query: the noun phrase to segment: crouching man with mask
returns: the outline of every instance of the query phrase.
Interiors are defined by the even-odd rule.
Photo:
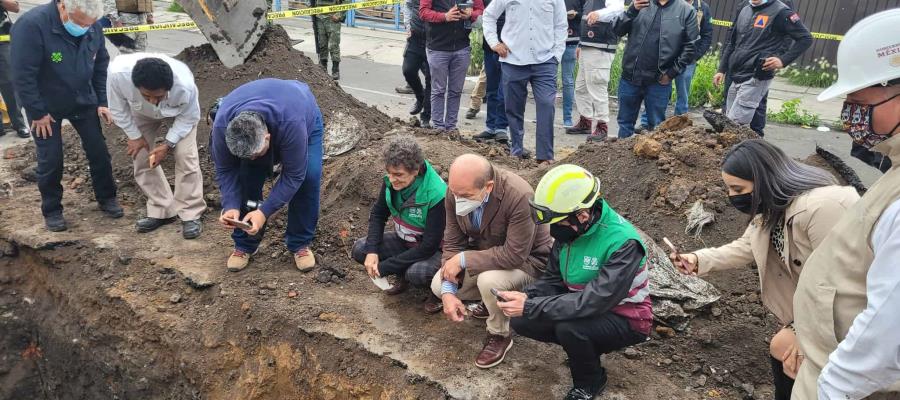
[[[645,248],[636,229],[605,202],[600,195],[599,181],[583,168],[573,165],[561,165],[549,171],[540,181],[531,204],[535,222],[550,225],[550,233],[555,240],[546,269],[541,277],[522,292],[498,292],[504,300],[497,304],[506,316],[512,317],[512,327],[519,334],[539,341],[560,344],[567,354],[573,385],[565,400],[589,400],[603,392],[607,383],[607,374],[600,361],[600,355],[645,341],[649,334],[653,317],[650,295],[648,265]]]
[[[497,306],[497,299],[490,290],[520,290],[540,275],[549,255],[552,242],[547,225],[536,225],[531,217],[529,201],[533,194],[531,186],[522,178],[508,171],[495,167],[485,158],[471,153],[459,157],[452,163],[449,173],[448,192],[445,198],[446,219],[441,270],[435,276],[432,282],[433,293],[442,299],[444,313],[451,321],[462,322],[468,312],[462,301],[483,301],[472,313],[473,317],[487,319],[488,335],[475,363],[478,368],[488,368],[498,365],[512,345],[509,326],[509,317],[503,314]]]

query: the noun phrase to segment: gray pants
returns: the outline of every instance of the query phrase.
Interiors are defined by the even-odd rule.
[[[427,49],[427,57],[430,69],[432,82],[431,103],[433,128],[449,131],[457,128],[458,116],[461,96],[470,60],[470,47],[457,51],[439,51]]]
[[[6,105],[13,129],[18,130],[23,128],[27,128],[21,109],[18,103],[11,79],[10,54],[10,45],[8,42],[0,44],[0,95],[2,95],[3,100]]]
[[[744,125],[750,124],[762,99],[768,92],[772,80],[766,80],[762,81],[755,78],[749,80],[741,83],[733,82],[729,88],[727,96],[726,108],[727,112],[726,116],[737,124]]]

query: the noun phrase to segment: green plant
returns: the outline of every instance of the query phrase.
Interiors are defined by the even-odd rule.
[[[788,66],[781,71],[779,75],[785,78],[792,84],[800,86],[814,87],[823,88],[831,85],[837,80],[837,72],[836,67],[829,62],[824,57],[816,60],[812,64],[801,67],[797,66]]]
[[[470,63],[467,74],[471,76],[475,76],[479,75],[483,65],[484,59],[484,51],[482,45],[482,41],[483,33],[481,28],[473,28],[470,34],[470,40],[471,56]]]
[[[611,96],[618,96],[618,87],[622,72],[622,61],[625,45],[625,41],[621,41],[618,47],[610,69],[610,78],[608,88],[608,94]]]
[[[707,105],[714,108],[721,106],[724,102],[724,84],[716,88],[713,84],[713,77],[717,72],[720,59],[720,54],[718,50],[708,53],[696,62],[696,66],[691,86],[690,95],[688,101],[689,107],[701,107]]]
[[[785,102],[782,106],[780,111],[776,112],[769,112],[768,117],[771,121],[782,123],[798,125],[811,127],[819,125],[821,121],[819,116],[799,107],[801,99],[797,98]]]
[[[167,10],[167,11],[172,12],[179,12],[183,14],[184,10],[182,7],[178,2],[173,0]]]

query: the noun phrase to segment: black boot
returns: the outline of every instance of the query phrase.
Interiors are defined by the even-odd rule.
[[[327,58],[320,58],[319,64],[323,71],[327,72],[327,67],[328,63]]]
[[[340,63],[336,61],[332,61],[332,79],[336,81],[340,79],[339,65]]]
[[[164,225],[174,222],[175,218],[168,218],[162,219],[149,217],[145,217],[138,220],[135,225],[137,233],[146,233],[151,232],[155,230]]]
[[[424,96],[416,96],[416,100],[414,104],[410,107],[409,113],[412,115],[416,115],[422,113],[424,109],[425,106],[424,101]]]

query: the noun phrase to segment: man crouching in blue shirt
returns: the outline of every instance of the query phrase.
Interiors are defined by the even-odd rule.
[[[297,268],[305,273],[315,267],[315,258],[309,247],[314,237],[319,213],[319,197],[323,150],[322,145],[323,127],[322,116],[314,96],[306,84],[294,80],[262,79],[242,85],[223,98],[213,124],[212,141],[212,153],[216,169],[216,178],[221,192],[223,212],[219,220],[224,226],[233,229],[234,250],[227,262],[227,270],[234,272],[242,270],[247,266],[250,256],[256,252],[264,234],[266,220],[287,204],[288,212],[285,242],[287,249],[293,253]],[[273,176],[273,166],[279,162],[282,166],[280,176],[265,201],[261,201],[263,185],[267,177]]]

